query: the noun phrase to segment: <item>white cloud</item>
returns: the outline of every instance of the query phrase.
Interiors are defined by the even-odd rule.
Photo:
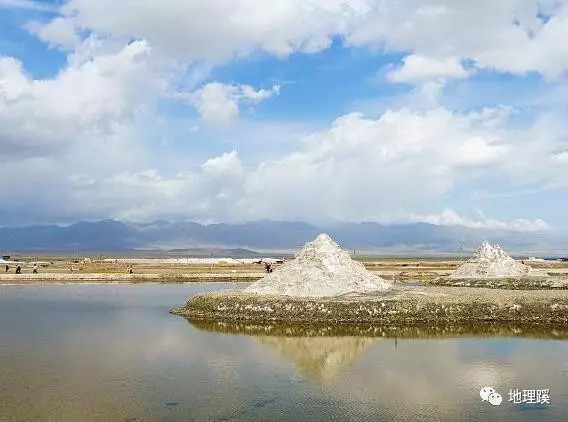
[[[224,153],[223,155],[216,157],[210,159],[201,165],[203,172],[207,174],[225,176],[228,174],[238,175],[243,173],[243,169],[237,154],[236,151],[232,151],[229,153]]]
[[[442,0],[412,0],[396,3],[373,0],[286,0],[275,2],[248,0],[211,0],[207,2],[176,0],[148,0],[141,2],[134,0],[69,0],[62,8],[62,17],[75,27],[121,39],[144,39],[160,52],[186,60],[204,60],[219,63],[260,50],[280,57],[296,52],[308,53],[327,49],[334,37],[341,37],[347,45],[376,47],[409,53],[408,63],[391,77],[407,80],[422,79],[428,75],[438,75],[446,77],[465,76],[459,62],[470,59],[476,67],[520,74],[536,71],[551,79],[568,70],[568,5],[566,1],[504,0],[498,2],[483,0],[473,2]],[[57,44],[61,33],[50,34],[48,30],[42,37]],[[549,13],[548,19],[543,18],[542,13]]]
[[[488,165],[500,162],[504,158],[508,151],[508,146],[496,145],[486,139],[478,137],[472,137],[464,141],[457,150],[459,162],[465,166],[481,166]]]
[[[123,124],[131,119],[147,105],[147,101],[163,89],[161,80],[150,66],[150,50],[145,42],[135,41],[114,54],[99,56],[76,66],[71,65],[60,72],[55,78],[42,80],[31,79],[23,69],[21,62],[9,57],[0,57],[0,156],[15,153],[35,156],[55,152],[56,148],[82,141],[79,137],[86,132],[103,132],[111,128],[113,124]]]
[[[402,67],[391,71],[387,74],[387,78],[393,82],[419,83],[425,81],[432,80],[447,81],[445,80],[466,78],[473,73],[465,69],[457,58],[447,58],[439,60],[419,55],[413,54],[404,58]]]
[[[36,34],[41,39],[47,42],[50,46],[61,47],[66,49],[70,49],[76,45],[80,40],[79,36],[76,34],[76,30],[73,24],[68,20],[60,17],[52,20],[45,25],[35,21],[30,22],[25,26],[30,32]]]
[[[498,229],[518,231],[539,231],[548,229],[549,225],[542,219],[536,219],[532,220],[519,218],[520,219],[501,220],[485,217],[480,211],[480,218],[476,220],[471,219],[461,216],[452,209],[446,209],[438,214],[434,214],[421,217],[415,215],[412,220],[426,222],[431,224],[453,226],[461,226],[480,229]]]
[[[375,121],[358,114],[350,114],[336,120],[330,130],[309,136],[305,148],[276,160],[264,163],[249,176],[247,193],[241,201],[244,210],[253,218],[270,215],[276,218],[310,219],[316,211],[318,218],[336,220],[397,220],[404,209],[417,209],[450,191],[458,180],[469,177],[462,170],[464,165],[473,166],[499,165],[504,156],[491,157],[492,134],[488,132],[467,115],[455,114],[443,109],[421,112],[404,109],[388,111]],[[475,138],[487,147],[468,162],[467,150]]]
[[[241,93],[242,97],[247,99],[255,103],[259,102],[270,97],[279,95],[280,91],[280,86],[275,84],[270,90],[262,89],[255,91],[250,85],[240,85]]]
[[[70,0],[63,7],[64,14],[75,26],[119,37],[146,39],[152,46],[177,57],[218,62],[259,50],[279,56],[285,56],[296,51],[312,52],[322,50],[330,45],[332,37],[343,32],[348,22],[367,8],[365,0],[346,1],[342,0],[314,0],[307,2],[300,0],[287,0],[275,2],[262,2],[251,0],[228,1],[224,0],[211,0],[206,2],[178,0],[150,0],[142,2],[134,0],[124,0],[118,3],[112,0]]]
[[[7,162],[0,166],[0,180],[19,178],[23,184],[4,186],[4,194],[12,200],[3,205],[0,217],[7,222],[25,217],[34,221],[71,221],[83,218],[116,218],[125,220],[148,221],[158,218],[205,221],[243,221],[265,218],[319,222],[344,221],[401,221],[411,215],[420,220],[442,224],[459,224],[471,227],[506,228],[521,230],[545,228],[540,220],[499,220],[482,217],[472,221],[450,212],[429,216],[431,204],[441,200],[463,183],[475,182],[476,178],[496,173],[519,183],[517,174],[524,174],[540,160],[539,184],[566,179],[568,171],[565,165],[549,166],[558,150],[556,143],[538,144],[539,151],[531,149],[532,133],[511,131],[496,123],[493,112],[456,113],[440,108],[433,111],[389,110],[375,120],[359,114],[349,114],[337,119],[329,129],[313,133],[305,138],[300,146],[287,153],[276,154],[257,164],[245,162],[236,151],[219,154],[198,165],[184,165],[182,160],[172,161],[167,170],[154,163],[151,152],[136,149],[137,129],[128,126],[112,127],[97,144],[95,134],[82,133],[82,143],[76,143],[56,156]],[[168,162],[164,150],[160,155],[162,162]]]
[[[209,215],[226,216],[234,212],[234,203],[241,193],[245,175],[240,160],[234,151],[208,160],[195,170],[182,172],[170,177],[163,176],[155,169],[136,172],[124,172],[97,178],[94,185],[83,186],[79,189],[74,189],[67,193],[72,203],[79,204],[79,211],[88,215],[108,215],[124,221],[148,221],[161,217],[181,220],[192,219],[201,221],[209,219]],[[98,198],[97,202],[92,200]]]
[[[497,3],[490,0],[482,0],[474,2],[458,2],[446,0],[411,0],[386,6],[375,1],[369,12],[365,14],[346,36],[348,43],[352,45],[375,45],[384,43],[389,50],[410,52],[414,54],[429,57],[450,57],[472,60],[477,67],[519,74],[535,71],[549,77],[555,77],[568,69],[568,47],[564,41],[568,34],[568,4],[564,1],[557,2],[555,7],[545,7],[551,15],[547,21],[541,15],[543,4],[535,0],[504,0]]]
[[[507,120],[518,113],[520,111],[511,106],[500,105],[495,107],[485,107],[478,111],[474,109],[470,114],[471,119],[477,122],[488,129],[495,129],[501,127],[506,126]]]
[[[403,215],[405,211],[418,209],[451,191],[456,182],[476,175],[462,172],[465,163],[469,166],[501,166],[505,160],[499,148],[497,157],[492,157],[491,139],[494,135],[478,123],[479,116],[460,115],[441,109],[428,112],[417,112],[404,109],[387,112],[375,121],[354,113],[337,119],[329,130],[313,134],[306,139],[303,147],[296,151],[264,162],[254,167],[243,166],[235,152],[207,161],[198,172],[186,173],[181,183],[187,186],[188,196],[178,195],[187,205],[186,211],[192,216],[209,217],[220,220],[265,218],[339,221],[346,220],[395,220]],[[468,162],[466,153],[469,147],[475,153]],[[219,204],[220,199],[231,204],[230,208]],[[144,206],[140,204],[134,208],[139,212]],[[158,202],[178,201],[168,198]],[[154,192],[158,198],[162,192]]]
[[[558,163],[561,164],[568,164],[568,151],[566,151],[553,155],[552,159]]]
[[[239,115],[239,105],[235,96],[238,90],[236,87],[219,83],[209,83],[192,95],[192,102],[199,113],[204,122],[211,125],[220,124],[225,125],[233,121]]]
[[[30,0],[0,0],[0,8],[4,7],[13,8],[17,8],[26,9],[44,12],[54,12],[58,9],[55,6]]]
[[[178,95],[178,98],[188,98],[195,107],[199,113],[204,122],[211,125],[226,125],[231,123],[239,114],[239,104],[256,104],[273,96],[277,96],[280,92],[280,88],[277,84],[268,90],[264,89],[256,90],[248,85],[232,85],[213,82],[205,85],[195,92],[189,95],[185,94]]]
[[[345,221],[377,220],[388,221],[432,212],[427,205],[445,197],[464,181],[474,183],[477,178],[500,178],[515,186],[567,186],[566,121],[541,116],[534,122],[523,122],[523,129],[511,129],[508,120],[517,110],[505,105],[471,112],[455,112],[439,106],[440,93],[445,80],[467,77],[477,67],[517,73],[536,71],[553,78],[568,67],[565,37],[568,9],[565,1],[545,5],[552,17],[546,22],[538,16],[540,2],[525,0],[458,2],[435,0],[386,3],[369,0],[285,0],[276,2],[211,0],[207,2],[177,0],[117,1],[70,0],[62,7],[62,14],[43,24],[27,25],[43,40],[69,51],[67,66],[51,79],[33,79],[16,59],[0,56],[0,180],[21,180],[21,185],[4,187],[8,201],[0,211],[3,222],[23,215],[41,222],[108,217],[141,220],[164,218],[235,221],[262,218]],[[311,134],[301,141],[292,137],[276,148],[272,132],[264,133],[266,155],[243,158],[242,149],[255,147],[227,139],[201,166],[189,154],[159,150],[152,143],[155,119],[168,126],[168,117],[148,118],[154,104],[175,87],[177,98],[193,104],[205,124],[225,125],[236,120],[244,108],[278,95],[280,86],[262,90],[248,85],[213,82],[200,86],[213,65],[260,51],[282,57],[298,51],[308,53],[326,49],[336,36],[350,46],[369,46],[407,54],[402,67],[389,73],[390,80],[416,84],[412,92],[421,107],[398,106],[373,119],[354,112],[338,118],[328,129]],[[447,214],[442,219],[497,226],[511,222],[482,218],[470,221]],[[192,121],[182,126],[194,137],[200,128]],[[514,220],[517,228],[539,224],[534,221]],[[0,5],[23,5],[31,2],[0,0]],[[177,153],[174,165],[167,159]],[[157,150],[160,160],[151,160]]]

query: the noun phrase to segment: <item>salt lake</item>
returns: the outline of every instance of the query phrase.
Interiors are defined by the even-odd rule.
[[[411,338],[348,336],[315,336],[295,330],[292,336],[245,334],[237,330],[222,332],[209,329],[168,313],[170,308],[183,304],[191,295],[210,290],[246,287],[233,284],[206,283],[198,284],[63,285],[0,286],[0,421],[273,421],[341,421],[345,420],[400,421],[568,421],[568,341],[547,338],[499,337],[469,336],[446,338]],[[549,390],[550,403],[519,403],[509,401],[511,391]],[[504,399],[498,407],[480,399],[479,391],[484,386],[492,386]]]

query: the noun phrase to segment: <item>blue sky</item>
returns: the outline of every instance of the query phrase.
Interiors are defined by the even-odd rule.
[[[276,2],[155,0],[144,1],[78,0],[53,1],[0,0],[0,176],[5,182],[6,203],[0,208],[0,226],[114,218],[128,221],[177,220],[240,222],[266,218],[318,222],[357,221],[402,222],[413,221],[529,231],[568,227],[565,212],[568,174],[567,71],[568,4],[564,1],[503,0],[498,7],[488,0],[467,4],[441,0],[416,0],[385,6],[377,0],[280,0]]]

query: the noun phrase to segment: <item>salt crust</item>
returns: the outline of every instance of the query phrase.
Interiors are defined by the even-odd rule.
[[[483,241],[472,258],[458,268],[449,278],[454,279],[462,279],[471,278],[480,279],[517,277],[522,276],[532,275],[533,271],[530,267],[516,261],[512,258],[497,244],[493,245],[486,241]]]
[[[245,292],[266,295],[278,295],[315,298],[322,297],[329,297],[352,293],[365,293],[386,291],[392,287],[392,283],[366,270],[363,264],[353,260],[347,252],[343,250],[326,234],[320,234],[316,239],[308,243],[295,255],[295,259],[284,264],[280,268],[264,277],[244,290]]]

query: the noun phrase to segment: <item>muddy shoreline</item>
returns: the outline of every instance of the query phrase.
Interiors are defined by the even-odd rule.
[[[423,323],[454,323],[507,322],[523,324],[545,325],[568,324],[568,290],[512,290],[464,287],[460,288],[430,286],[409,288],[400,287],[382,295],[347,296],[316,299],[256,295],[235,291],[209,292],[192,297],[185,306],[171,310],[175,314],[184,316],[192,320],[258,323],[341,324],[359,324],[363,323],[404,325]]]

